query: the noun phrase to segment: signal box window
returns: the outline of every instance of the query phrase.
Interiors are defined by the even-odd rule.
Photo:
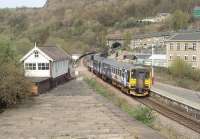
[[[38,63],[38,70],[49,70],[49,63]]]
[[[39,55],[38,51],[34,51],[35,56],[36,58],[40,56]]]
[[[25,70],[36,70],[36,63],[25,63]]]

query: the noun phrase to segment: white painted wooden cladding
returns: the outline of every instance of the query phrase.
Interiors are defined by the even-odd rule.
[[[46,58],[40,53],[37,54],[40,56],[36,57],[35,56],[34,51],[27,59],[26,58],[24,62],[24,66],[25,76],[28,77],[51,77],[50,74],[50,69],[48,70],[38,70],[38,63],[49,63],[50,65],[50,61]],[[25,64],[27,63],[36,63],[36,70],[26,70],[25,68]]]
[[[69,61],[67,60],[63,60],[65,61],[57,61],[52,63],[52,78],[55,78],[60,76],[64,74],[67,74],[68,72],[69,65],[68,67],[69,63]]]
[[[28,77],[47,77],[55,78],[68,73],[69,64],[69,60],[66,59],[61,61],[53,61],[50,59],[49,59],[47,55],[42,52],[38,48],[33,48],[28,54],[27,53],[28,57],[24,59],[24,68],[25,76]],[[38,70],[38,63],[49,63],[49,70]],[[36,63],[36,70],[27,70],[25,69],[25,65],[29,63]],[[38,57],[35,57],[35,53],[34,52],[36,49],[38,52]]]

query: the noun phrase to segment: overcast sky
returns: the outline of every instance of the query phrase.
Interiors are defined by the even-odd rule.
[[[41,7],[45,4],[46,0],[0,0],[0,8],[9,8],[24,7]]]

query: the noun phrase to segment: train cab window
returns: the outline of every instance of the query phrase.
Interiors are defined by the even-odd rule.
[[[148,79],[150,76],[150,72],[146,71],[139,71],[138,74],[139,77],[142,77],[143,75],[143,78]]]
[[[131,78],[136,78],[136,72],[137,71],[133,70],[131,72]]]

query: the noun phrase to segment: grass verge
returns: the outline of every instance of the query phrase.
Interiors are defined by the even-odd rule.
[[[126,100],[115,95],[115,93],[111,92],[105,87],[103,86],[94,79],[84,78],[84,80],[89,86],[89,87],[102,96],[106,98],[111,101],[125,112],[130,116],[145,124],[149,126],[151,126],[155,119],[156,118],[152,110],[152,109],[149,108],[141,105],[134,107],[129,104]]]

